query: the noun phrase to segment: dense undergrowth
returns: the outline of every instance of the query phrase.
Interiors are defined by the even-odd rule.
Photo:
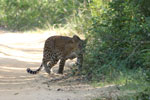
[[[60,26],[73,28],[77,30],[79,30],[80,33],[83,32],[83,29],[81,29],[84,23],[85,24],[86,24],[85,21],[89,16],[87,16],[87,18],[83,15],[88,11],[87,9],[85,0],[10,0],[0,0],[0,26],[9,29],[17,30],[21,31],[28,30],[32,30],[36,28],[49,28],[49,26],[57,27],[61,27]],[[84,20],[82,17],[84,16]]]
[[[36,28],[49,28],[49,26],[56,28],[62,27],[65,29],[70,29],[70,31],[76,31],[72,34],[84,34],[88,41],[86,47],[82,72],[86,77],[89,80],[96,82],[100,85],[113,84],[117,84],[122,86],[121,89],[124,90],[124,86],[127,89],[136,91],[137,94],[134,94],[127,98],[131,99],[123,99],[127,97],[119,97],[123,100],[150,100],[144,98],[150,98],[150,61],[150,5],[150,0],[10,0],[0,0],[0,27],[4,27],[8,29],[19,30],[23,31],[26,30],[32,30]]]
[[[150,43],[150,6],[149,8],[150,2],[147,0],[140,1],[138,0],[113,0],[109,4],[103,5],[98,4],[100,3],[95,3],[100,8],[95,8],[95,5],[91,8],[93,16],[92,17],[92,24],[87,35],[89,39],[86,49],[86,53],[84,62],[83,71],[89,80],[98,81],[106,83],[112,83],[120,85],[123,87],[126,87],[126,89],[136,90],[136,94],[144,94],[139,96],[134,95],[130,97],[132,99],[124,99],[127,100],[149,100],[150,96],[150,73],[150,57],[149,59],[150,49],[149,47]],[[99,2],[97,1],[95,0],[95,2]]]

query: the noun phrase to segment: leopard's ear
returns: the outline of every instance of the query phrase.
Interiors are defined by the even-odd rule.
[[[81,39],[76,35],[73,36],[73,41],[76,42],[80,41]]]

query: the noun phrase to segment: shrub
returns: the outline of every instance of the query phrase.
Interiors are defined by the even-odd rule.
[[[85,8],[86,4],[86,0],[39,0],[41,1],[37,0],[0,0],[0,26],[2,26],[10,29],[19,30],[23,30],[37,28],[44,28],[47,24],[52,25],[65,24],[67,23],[67,19],[71,18],[75,16],[79,13],[79,11],[83,12],[82,10]]]
[[[108,77],[106,75],[110,76],[110,77],[114,76],[118,76],[120,71],[125,71],[126,68],[133,69],[139,68],[139,67],[143,68],[148,69],[150,65],[149,64],[150,59],[149,58],[149,50],[150,30],[150,14],[146,12],[148,11],[149,13],[150,7],[148,6],[150,2],[146,0],[141,1],[137,0],[112,0],[112,2],[110,2],[108,6],[103,6],[102,8],[104,9],[97,9],[97,14],[95,9],[95,14],[92,19],[93,25],[92,23],[92,27],[89,31],[89,34],[87,34],[87,37],[90,37],[87,48],[86,53],[84,64],[84,71],[86,74],[90,79],[94,78],[96,79],[100,79],[104,77]],[[144,8],[143,5],[148,5]]]

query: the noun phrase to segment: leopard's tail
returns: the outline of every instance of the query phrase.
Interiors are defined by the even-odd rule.
[[[29,68],[28,67],[26,71],[31,74],[36,74],[40,72],[43,66],[43,62],[40,67],[38,69],[34,71]]]

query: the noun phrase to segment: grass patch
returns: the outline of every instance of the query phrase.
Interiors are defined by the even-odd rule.
[[[135,70],[131,70],[129,71],[128,69],[127,73],[122,73],[118,75],[119,76],[111,80],[109,79],[111,78],[106,79],[102,82],[103,81],[99,82],[93,82],[93,84],[92,85],[97,87],[98,86],[103,87],[107,85],[113,85],[111,84],[115,85],[114,84],[118,87],[119,91],[119,95],[115,96],[112,96],[111,99],[109,98],[111,97],[101,97],[93,99],[94,100],[146,100],[150,100],[150,82],[146,80],[146,74],[144,74],[142,69],[139,69]]]

